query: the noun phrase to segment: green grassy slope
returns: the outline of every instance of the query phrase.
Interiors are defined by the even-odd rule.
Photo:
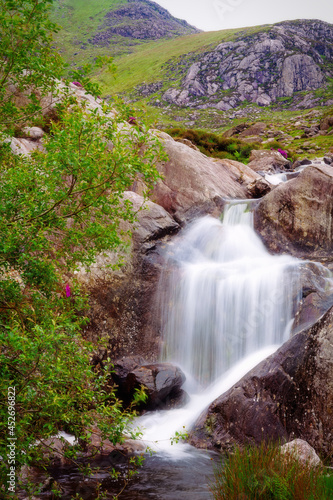
[[[211,32],[203,32],[170,40],[162,40],[135,47],[132,53],[123,55],[115,58],[115,62],[118,69],[117,79],[115,80],[109,77],[106,73],[99,76],[101,82],[105,93],[110,93],[111,90],[116,93],[129,91],[137,85],[144,83],[151,83],[162,80],[168,71],[167,63],[177,63],[177,59],[195,53],[203,52],[214,47],[220,43],[232,40],[241,35],[249,35],[267,29],[267,25],[255,27]]]

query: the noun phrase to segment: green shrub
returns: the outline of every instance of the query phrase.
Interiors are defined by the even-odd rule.
[[[214,500],[323,500],[333,499],[333,476],[328,476],[324,474],[323,468],[312,468],[299,462],[296,458],[281,454],[279,446],[262,443],[259,447],[249,446],[242,448],[236,447],[226,458],[215,471],[215,481],[211,486],[211,490]]]
[[[249,144],[241,141],[241,140],[233,138],[227,138],[217,134],[200,130],[177,128],[168,129],[166,132],[176,139],[187,139],[197,146],[202,153],[208,156],[222,159],[226,158],[236,160],[246,164],[251,153],[251,150],[260,148],[258,144]]]

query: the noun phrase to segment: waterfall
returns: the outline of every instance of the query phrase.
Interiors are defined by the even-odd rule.
[[[204,386],[213,382],[237,362],[265,346],[281,344],[288,339],[295,306],[299,297],[298,260],[290,256],[269,254],[253,228],[252,214],[249,208],[249,202],[228,203],[223,216],[223,222],[211,217],[205,217],[195,222],[183,233],[175,244],[167,266],[170,271],[163,274],[160,286],[163,291],[162,317],[163,327],[163,346],[162,359],[178,363],[185,372]]]
[[[256,365],[275,351],[289,336],[294,314],[301,296],[299,260],[290,256],[269,254],[253,228],[253,220],[249,201],[229,202],[224,212],[222,221],[209,217],[202,218],[193,223],[174,240],[168,248],[166,266],[160,281],[159,290],[163,345],[162,360],[177,363],[186,374],[187,378],[184,388],[190,395],[190,401],[185,407],[169,411],[153,412],[140,418],[137,425],[144,428],[143,439],[158,452],[169,455],[174,459],[195,456],[190,445],[170,446],[170,438],[184,427],[188,430],[205,408],[215,399],[226,391]]]

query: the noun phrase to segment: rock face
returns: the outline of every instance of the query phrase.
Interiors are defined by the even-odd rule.
[[[102,337],[109,337],[109,351],[113,359],[123,355],[141,355],[150,360],[156,359],[159,351],[158,335],[153,320],[154,314],[153,299],[163,263],[162,251],[165,237],[177,231],[179,227],[173,218],[161,207],[149,201],[144,203],[144,199],[139,195],[133,192],[128,192],[126,198],[132,202],[135,211],[144,204],[145,208],[138,212],[137,221],[132,229],[133,233],[129,247],[125,248],[122,253],[115,254],[111,252],[99,256],[96,262],[88,273],[82,270],[77,274],[77,278],[84,286],[89,294],[91,308],[88,315],[91,320],[85,330],[86,337],[92,340]],[[116,270],[106,266],[114,265],[120,257],[125,264],[120,269]],[[146,333],[142,335],[143,327]],[[126,225],[124,229],[130,229]]]
[[[252,370],[227,392],[214,401],[200,417],[195,426],[190,439],[191,443],[199,447],[207,447],[211,449],[226,449],[235,444],[252,443],[260,443],[263,439],[277,441],[288,441],[295,438],[304,439],[319,453],[325,456],[332,456],[333,448],[333,421],[332,417],[333,399],[333,310],[331,309],[319,322],[310,329],[297,334],[287,342],[275,353]]]
[[[197,29],[189,25],[186,21],[174,18],[168,11],[157,4],[148,0],[129,0],[118,9],[109,11],[105,16],[102,28],[94,37],[88,40],[92,44],[102,46],[107,46],[118,36],[138,40],[153,40],[167,37],[169,38],[200,32]]]
[[[238,162],[230,160],[215,160],[207,157],[200,152],[184,144],[174,141],[169,135],[158,131],[157,136],[163,141],[163,145],[168,156],[168,161],[160,164],[158,167],[164,179],[158,183],[152,194],[152,199],[167,210],[179,223],[197,216],[209,213],[215,213],[219,215],[224,204],[224,200],[228,198],[248,198],[247,186],[261,177],[248,167]]]
[[[262,199],[256,208],[254,216],[255,226],[268,248],[275,252],[287,252],[297,256],[309,258],[316,260],[332,260],[333,240],[333,168],[329,166],[312,166],[306,168],[296,178],[278,186],[270,193]]]
[[[166,90],[163,96],[165,101],[181,106],[189,106],[199,108],[215,107],[224,111],[237,107],[246,101],[262,106],[267,106],[282,98],[296,97],[298,92],[315,90],[323,86],[327,76],[332,76],[325,62],[325,58],[332,61],[333,53],[333,25],[319,21],[300,20],[283,22],[250,34],[243,33],[234,40],[221,43],[213,50],[188,58],[184,76],[180,86],[178,84]],[[316,97],[312,96],[311,105],[302,98],[295,107],[310,107],[316,104]]]

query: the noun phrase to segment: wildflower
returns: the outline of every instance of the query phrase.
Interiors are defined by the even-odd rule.
[[[288,157],[288,156],[287,152],[279,148],[278,151],[286,160]]]
[[[69,284],[67,284],[66,287],[66,296],[68,299],[71,295],[71,290]]]
[[[137,125],[136,118],[132,116],[130,117],[129,117],[127,121],[128,121],[129,124]]]

